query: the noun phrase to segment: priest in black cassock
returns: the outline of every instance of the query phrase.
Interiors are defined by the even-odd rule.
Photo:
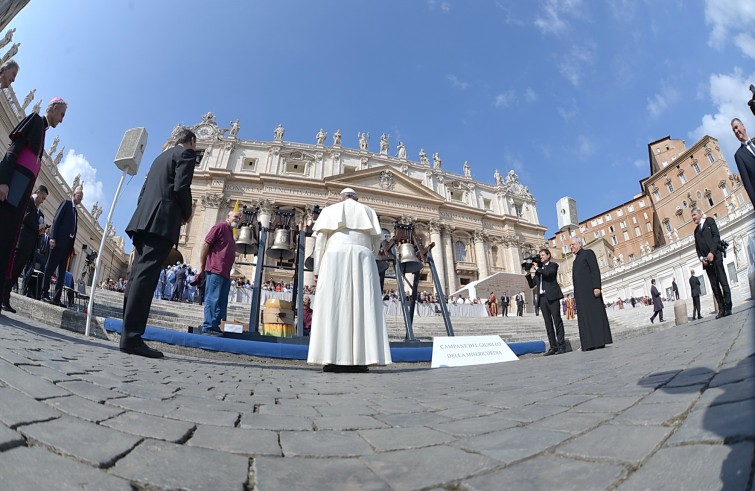
[[[582,248],[581,238],[573,237],[570,243],[570,249],[574,256],[574,261],[572,270],[575,300],[578,310],[578,322],[581,347],[582,351],[604,348],[606,344],[611,344],[613,341],[602,295],[600,272],[595,254],[592,250]]]
[[[67,106],[64,100],[56,97],[49,103],[44,116],[33,113],[23,119],[10,133],[10,145],[0,164],[0,292],[4,291],[14,262],[15,248],[24,214],[41,165],[41,159],[44,149],[44,135],[48,127],[56,127],[64,118]]]

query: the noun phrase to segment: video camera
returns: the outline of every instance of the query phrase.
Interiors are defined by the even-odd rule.
[[[86,254],[84,260],[85,260],[85,264],[88,265],[94,262],[97,256],[97,251],[92,250],[92,251]]]
[[[722,254],[723,258],[726,258],[726,253],[729,246],[729,245],[728,241],[722,239],[719,243],[718,249]]]
[[[531,254],[524,257],[524,260],[521,266],[524,271],[530,271],[533,264],[537,264],[541,268],[542,264],[539,254]]]

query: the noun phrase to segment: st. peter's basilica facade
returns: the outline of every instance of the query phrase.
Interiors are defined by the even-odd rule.
[[[378,152],[369,150],[368,134],[359,133],[359,149],[342,145],[340,129],[329,137],[322,129],[316,134],[314,145],[285,141],[285,130],[281,124],[274,131],[272,140],[242,140],[237,137],[239,125],[237,120],[227,129],[220,128],[211,112],[190,129],[197,134],[198,159],[192,186],[195,209],[191,221],[183,227],[178,247],[185,261],[194,266],[199,265],[200,245],[211,226],[222,220],[236,202],[259,207],[259,221],[267,226],[275,208],[296,210],[296,221],[301,227],[312,219],[312,208],[338,202],[340,189],[351,187],[358,192],[360,201],[376,211],[387,234],[392,233],[396,221],[413,224],[425,243],[434,242],[433,254],[441,283],[446,293],[452,293],[468,283],[499,272],[520,274],[521,255],[543,246],[546,227],[539,224],[535,199],[513,171],[502,177],[496,170],[493,185],[472,178],[470,165],[465,162],[463,175],[444,170],[439,154],[428,157],[422,149],[418,161],[408,160],[403,143],[398,142],[395,156],[389,155],[390,144],[388,135],[382,135]],[[290,272],[266,269],[265,277],[286,281],[292,277]],[[420,290],[434,290],[425,268],[421,276]],[[252,279],[252,266],[242,266],[236,269],[239,274]],[[178,125],[163,148],[174,145]],[[312,239],[307,239],[307,255],[312,250]],[[311,276],[305,274],[305,284],[313,284]]]

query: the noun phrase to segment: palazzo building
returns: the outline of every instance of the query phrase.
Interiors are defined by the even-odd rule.
[[[285,129],[280,124],[274,131],[272,141],[242,140],[238,138],[239,121],[220,129],[212,113],[207,113],[192,129],[197,135],[198,159],[191,188],[195,207],[191,221],[182,228],[179,247],[185,261],[198,266],[201,243],[211,226],[220,221],[236,202],[259,207],[259,220],[267,226],[276,207],[287,210],[294,209],[300,227],[312,221],[312,209],[317,205],[323,207],[338,201],[341,189],[349,186],[358,192],[360,201],[376,210],[386,235],[392,234],[396,222],[412,224],[425,243],[434,242],[433,256],[445,294],[449,294],[470,282],[498,272],[519,273],[522,254],[536,250],[543,245],[545,228],[539,223],[535,199],[512,170],[505,177],[495,171],[493,184],[477,181],[472,176],[471,166],[465,161],[462,175],[443,169],[441,157],[436,152],[431,158],[421,149],[418,161],[408,160],[403,142],[398,142],[396,155],[389,155],[390,137],[382,134],[378,152],[369,149],[368,135],[359,133],[359,149],[343,146],[340,129],[332,135],[328,145],[326,133],[321,129],[312,144],[285,141]],[[293,274],[282,270],[266,270],[265,277],[290,282]],[[426,267],[421,273],[420,290],[435,290]],[[236,273],[252,279],[252,267],[241,266]],[[164,148],[174,145],[177,132],[182,127],[177,126]],[[311,275],[306,275],[304,284],[314,284]],[[312,239],[307,240],[307,255],[312,249]]]

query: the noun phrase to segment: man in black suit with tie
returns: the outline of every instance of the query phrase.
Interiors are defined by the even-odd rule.
[[[44,215],[39,208],[48,196],[48,190],[44,185],[40,185],[35,192],[30,198],[23,218],[21,231],[19,233],[10,280],[6,283],[2,301],[2,309],[12,313],[17,313],[10,304],[10,296],[12,288],[17,284],[18,279],[22,272],[29,262],[33,262],[40,235],[44,230]]]
[[[510,297],[508,295],[506,291],[502,296],[501,298],[502,310],[502,316],[507,317],[508,315],[508,310],[510,301]]]
[[[83,198],[83,189],[80,185],[73,192],[70,200],[66,200],[60,203],[52,223],[51,236],[49,243],[50,251],[45,267],[42,289],[42,301],[65,307],[60,301],[63,289],[68,260],[73,251],[77,232],[78,216],[77,207]],[[49,294],[51,277],[54,272],[57,278],[53,298]]]
[[[735,161],[740,174],[741,179],[747,193],[752,203],[755,204],[755,143],[749,137],[745,127],[739,118],[734,118],[731,122],[731,126],[734,133],[737,138],[742,144],[735,153]]]
[[[533,262],[532,268],[525,276],[530,287],[537,290],[539,298],[539,306],[542,311],[550,346],[550,348],[543,356],[565,353],[566,348],[564,334],[564,327],[560,311],[560,301],[564,296],[557,281],[558,264],[551,261],[551,253],[546,247],[539,251],[540,261],[539,265]],[[534,268],[535,276],[531,276]]]
[[[723,264],[723,256],[720,246],[721,239],[717,225],[714,219],[709,217],[703,218],[702,212],[697,208],[692,208],[692,219],[696,225],[694,235],[697,254],[709,278],[712,290],[717,303],[719,312],[715,319],[731,315],[732,304],[730,288]]]
[[[693,311],[692,320],[698,319],[702,319],[701,312],[700,301],[701,289],[701,285],[699,279],[695,275],[695,271],[691,269],[691,275],[689,281],[690,285],[690,289],[693,302]],[[697,316],[694,314],[697,313]]]
[[[177,145],[165,151],[154,160],[142,188],[134,214],[125,230],[133,241],[134,257],[124,298],[123,319],[120,347],[121,352],[152,358],[164,357],[161,352],[146,345],[142,338],[145,330],[153,296],[159,277],[160,271],[172,247],[179,242],[180,227],[190,219],[192,212],[192,197],[190,188],[196,161],[196,135],[188,129],[182,129],[177,136]]]

